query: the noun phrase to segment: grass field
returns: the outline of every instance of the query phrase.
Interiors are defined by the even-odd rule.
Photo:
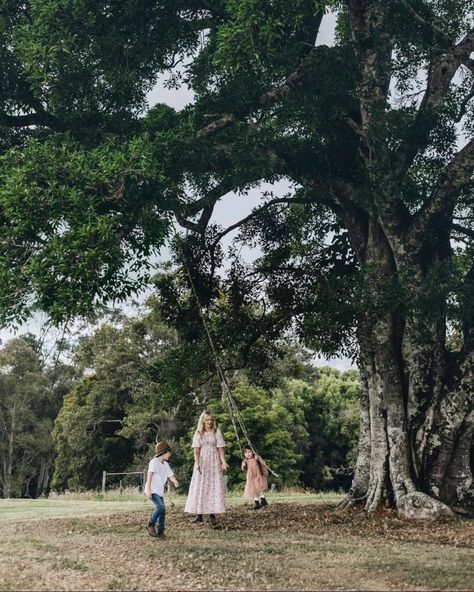
[[[144,528],[152,504],[139,498],[126,501],[98,501],[87,499],[60,498],[52,500],[0,500],[0,590],[313,590],[474,590],[474,523],[467,520],[442,523],[408,522],[387,511],[368,517],[358,512],[340,513],[334,510],[339,496],[302,495],[269,496],[270,506],[256,512],[242,504],[241,497],[228,497],[228,511],[220,517],[218,529],[190,524],[190,517],[182,512],[183,496],[172,495],[167,500],[167,539],[162,541],[151,538]]]

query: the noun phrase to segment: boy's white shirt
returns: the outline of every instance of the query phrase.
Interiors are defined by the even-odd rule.
[[[148,472],[153,474],[151,482],[151,494],[157,494],[162,497],[164,494],[164,488],[168,478],[172,477],[174,473],[169,465],[166,461],[161,462],[157,457],[150,460],[148,468]]]

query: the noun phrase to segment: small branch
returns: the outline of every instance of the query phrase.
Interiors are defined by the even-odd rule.
[[[446,33],[439,27],[435,24],[429,22],[425,19],[412,7],[410,3],[405,0],[400,0],[400,4],[404,6],[407,10],[413,17],[415,21],[427,30],[431,32],[443,43],[448,46],[452,46],[452,41]]]
[[[236,122],[236,117],[232,114],[225,114],[220,116],[217,120],[205,127],[200,130],[196,134],[198,138],[214,134],[218,132],[229,125]]]
[[[469,102],[474,98],[474,84],[473,84],[470,91],[466,96],[461,103],[457,116],[455,120],[456,123],[459,123],[466,113]]]
[[[452,229],[465,236],[474,239],[474,230],[469,228],[467,228],[458,224],[454,223],[453,225],[452,223]]]
[[[213,248],[221,241],[224,236],[243,225],[253,218],[257,216],[262,212],[274,205],[283,203],[290,204],[295,203],[306,204],[315,203],[315,199],[295,198],[277,198],[266,203],[260,207],[255,209],[247,216],[242,219],[236,223],[230,226],[225,230],[217,235],[217,236],[213,243],[212,248]]]

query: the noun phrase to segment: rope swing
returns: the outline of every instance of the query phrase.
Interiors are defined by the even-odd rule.
[[[221,363],[220,357],[200,301],[184,251],[181,244],[182,238],[176,231],[175,237],[180,257],[194,298],[196,302],[202,324],[211,349],[213,359],[221,384],[222,392],[224,393],[233,427],[241,455],[243,455],[243,450],[239,435],[238,426],[248,445],[254,454],[257,454],[249,436],[240,412],[233,396],[231,386]],[[279,476],[267,465],[268,470],[275,476]]]

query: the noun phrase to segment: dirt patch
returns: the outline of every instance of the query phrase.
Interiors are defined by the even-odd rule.
[[[468,521],[438,523],[414,522],[400,519],[390,511],[368,517],[358,512],[336,513],[333,506],[292,504],[271,504],[263,510],[253,511],[247,506],[232,507],[219,518],[219,527],[213,531],[208,524],[194,526],[180,508],[168,507],[166,540],[155,540],[144,531],[148,512],[136,511],[99,516],[41,520],[2,526],[0,590],[348,590],[468,590],[472,589],[471,567],[474,559],[474,524]]]

